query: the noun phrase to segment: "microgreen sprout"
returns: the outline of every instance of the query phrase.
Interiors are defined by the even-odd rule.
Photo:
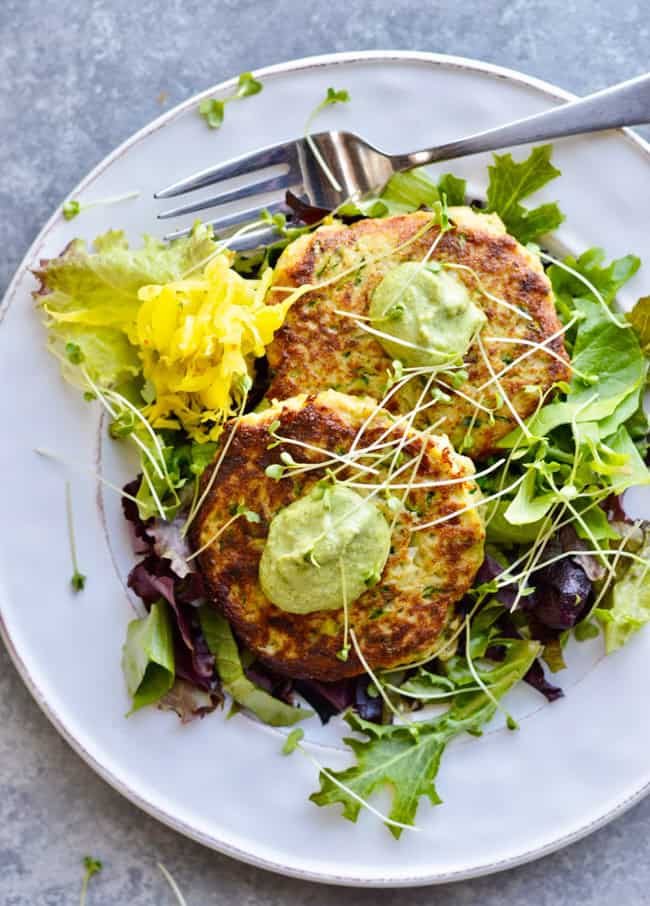
[[[387,708],[394,716],[398,720],[402,719],[407,723],[414,734],[417,735],[417,728],[407,717],[398,710],[394,704],[378,679],[370,667],[362,652],[355,633],[353,629],[350,629],[350,638],[357,657],[363,668],[370,678]]]
[[[310,292],[316,292],[335,284],[358,271],[360,267],[356,264],[340,272],[338,272],[317,284],[304,284],[299,287],[276,284],[270,287],[270,292],[288,293],[293,301]],[[366,258],[364,267],[383,260],[411,246],[437,225],[438,221],[436,214],[429,219],[407,239],[385,252]]]
[[[73,364],[79,364],[84,361],[84,355],[80,346],[72,341],[66,343],[65,348],[65,353],[69,361]]]
[[[526,311],[511,303],[495,295],[486,289],[477,272],[472,268],[468,266],[447,261],[442,261],[441,265],[446,268],[452,270],[457,270],[470,273],[474,279],[480,292],[488,299],[498,305],[509,310],[528,321],[534,321],[533,317]]]
[[[641,524],[640,521],[636,521],[627,529],[620,542],[618,550],[611,564],[609,575],[603,583],[589,612],[592,613],[597,609],[607,593],[616,574],[616,569],[625,546],[628,541]],[[650,568],[650,561],[648,565]]]
[[[399,686],[384,682],[383,684],[385,688],[401,696],[414,699],[418,701],[434,702],[447,700],[455,697],[462,693],[485,691],[484,688],[489,688],[489,685],[482,686],[463,686],[461,690],[456,688],[443,692],[424,692],[426,691],[411,692]]]
[[[84,464],[70,461],[44,448],[35,448],[34,452],[41,456],[61,463],[67,466],[87,471],[95,477],[99,481],[122,497],[129,500],[138,505],[138,501],[136,497],[124,491],[116,485],[106,479],[91,466]]]
[[[250,72],[245,72],[239,75],[237,88],[234,93],[222,100],[213,97],[205,99],[200,103],[198,109],[199,113],[204,119],[210,129],[219,129],[223,122],[226,104],[239,99],[257,94],[262,91],[263,86],[261,82],[255,79]]]
[[[298,726],[288,734],[281,750],[283,755],[290,755],[297,749],[299,744],[304,739],[304,730]]]
[[[69,480],[65,484],[66,507],[66,511],[69,543],[73,572],[71,579],[71,586],[75,592],[79,592],[84,589],[86,581],[86,576],[80,572],[79,568],[75,538],[73,519],[71,487]]]
[[[142,460],[142,473],[160,516],[164,521],[166,517],[166,512],[146,465],[146,460],[152,466],[156,475],[161,479],[165,478],[166,467],[160,442],[146,419],[127,399],[113,391],[103,391],[93,380],[85,367],[81,366],[83,376],[97,398],[114,421],[119,418],[119,411],[114,408],[115,404],[126,407],[139,419],[153,439],[154,446],[159,455],[162,466],[148,447],[134,431],[128,435],[144,455],[145,459]],[[166,475],[168,488],[175,493],[168,475]]]
[[[483,390],[537,351],[543,352],[565,365],[567,360],[548,345],[563,334],[580,319],[575,317],[559,330],[541,342],[532,341],[522,338],[491,336],[484,336],[485,342],[504,344],[520,345],[530,347],[526,352],[520,355],[482,385],[478,390]],[[597,382],[597,376],[585,374],[572,366],[572,372],[588,384]]]
[[[248,389],[244,388],[240,407],[234,418],[230,422],[230,428],[227,439],[223,445],[217,461],[212,469],[210,476],[202,493],[199,498],[194,500],[191,506],[181,532],[181,536],[185,537],[195,517],[212,489],[215,482],[221,466],[233,441],[247,402],[248,394]]]
[[[337,658],[345,663],[348,660],[350,648],[349,639],[350,630],[349,619],[349,607],[345,569],[343,558],[341,557],[339,561],[341,580],[341,584],[343,607],[344,620],[343,643],[341,650],[337,654]]]
[[[473,510],[509,493],[516,489],[525,480],[525,474],[517,479],[508,487],[498,492],[488,496],[477,499],[477,501],[427,523],[421,523],[414,526],[412,531],[419,531],[439,525],[456,518],[466,512]]]
[[[90,201],[82,204],[79,200],[71,199],[65,202],[62,207],[62,211],[63,215],[66,220],[71,220],[78,216],[82,211],[90,209],[94,207],[110,205],[137,198],[141,195],[140,191],[133,191],[128,193],[112,197]]]
[[[180,279],[184,280],[191,274],[198,270],[202,270],[209,262],[222,253],[234,242],[242,237],[260,230],[265,224],[265,219],[261,218],[246,224],[224,239],[217,243],[209,255],[198,262],[192,264],[186,271],[181,274]]]
[[[497,374],[491,362],[490,357],[479,334],[477,337],[477,343],[482,357],[489,372],[491,377],[495,382],[501,397],[507,406],[518,425],[527,438],[531,437],[530,431],[505,391]]]
[[[85,906],[89,881],[95,875],[102,871],[103,866],[101,861],[87,855],[83,860],[83,864],[85,871],[83,876],[79,902],[79,906]]]
[[[327,91],[325,98],[316,106],[308,118],[305,125],[304,136],[306,141],[319,164],[323,172],[335,191],[342,191],[342,187],[323,158],[311,135],[313,122],[323,109],[338,103],[346,103],[350,101],[350,96],[348,90],[337,90],[331,87]]]
[[[630,322],[621,322],[617,319],[612,311],[597,288],[581,273],[560,260],[547,253],[540,250],[539,255],[541,259],[553,264],[571,275],[582,283],[594,296],[599,304],[603,309],[609,319],[620,329],[626,329],[631,327]]]
[[[518,729],[518,725],[509,712],[501,705],[499,701],[492,692],[489,685],[485,684],[475,666],[473,660],[471,653],[471,618],[468,614],[465,621],[465,629],[466,633],[465,642],[465,655],[469,670],[476,684],[490,700],[496,708],[505,716],[508,728],[512,730]]]
[[[163,876],[169,885],[176,899],[179,906],[187,906],[187,903],[177,883],[169,871],[162,863],[158,862],[157,866]]]
[[[188,563],[209,547],[235,522],[242,517],[250,524],[259,524],[261,521],[259,514],[249,509],[243,504],[237,504],[234,508],[230,517],[212,536],[190,555],[186,559]]]

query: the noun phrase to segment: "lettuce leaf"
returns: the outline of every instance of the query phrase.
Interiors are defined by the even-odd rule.
[[[540,494],[536,493],[536,485],[537,477],[535,468],[529,468],[523,481],[520,485],[514,498],[505,511],[504,518],[513,526],[527,525],[531,523],[538,523],[547,513],[551,507],[557,500],[556,492],[548,492]]]
[[[64,351],[68,342],[79,346],[86,367],[93,380],[105,387],[116,385],[141,372],[137,350],[129,343],[127,336],[139,307],[138,290],[147,284],[161,284],[178,279],[207,258],[215,248],[210,228],[198,225],[189,236],[165,243],[152,237],[145,237],[141,248],[131,249],[122,231],[110,231],[96,239],[91,251],[83,240],[77,239],[70,243],[61,256],[46,261],[34,272],[41,286],[33,297],[45,313],[49,336],[49,349],[63,359],[65,377],[70,379],[72,369],[66,366]]]
[[[650,355],[650,296],[646,296],[639,299],[631,311],[626,316],[636,333],[643,351],[646,355]]]
[[[172,687],[175,676],[175,663],[171,621],[167,604],[163,599],[152,605],[148,616],[143,619],[137,619],[129,623],[122,656],[122,667],[132,704],[131,713],[160,700]]]
[[[273,697],[269,693],[255,685],[245,674],[236,641],[227,620],[212,607],[203,605],[199,611],[201,627],[210,650],[215,657],[217,670],[225,690],[235,702],[251,711],[264,722],[272,726],[290,726],[313,715],[312,711],[289,705]]]
[[[372,217],[383,217],[395,214],[412,212],[424,207],[431,208],[440,200],[441,194],[445,194],[448,206],[465,204],[466,181],[451,174],[443,174],[436,185],[424,169],[418,168],[412,170],[393,174],[380,195],[348,203],[338,209],[338,214],[349,217],[359,216]]]
[[[445,195],[448,206],[463,206],[466,202],[466,180],[455,176],[450,173],[442,175],[439,180],[437,186],[439,196]]]
[[[344,817],[356,822],[361,806],[358,799],[367,800],[376,789],[388,786],[393,800],[388,818],[406,825],[413,825],[420,798],[425,795],[434,806],[441,802],[434,785],[444,748],[452,738],[464,732],[480,734],[482,727],[493,718],[497,705],[483,692],[461,692],[456,697],[452,706],[438,718],[417,723],[416,727],[402,724],[379,725],[364,720],[350,711],[344,718],[353,730],[364,735],[365,739],[349,737],[344,740],[356,756],[356,763],[345,770],[320,774],[320,790],[309,798],[319,806],[342,803]],[[500,638],[497,643],[506,650],[503,662],[489,670],[479,668],[481,679],[488,684],[496,699],[500,698],[526,674],[542,647],[536,642]],[[396,837],[401,836],[401,828],[389,824],[389,831]],[[347,790],[336,784],[334,779],[344,785]]]
[[[576,335],[571,365],[582,374],[594,376],[596,382],[588,385],[574,373],[566,400],[580,408],[580,421],[598,421],[611,415],[629,395],[636,393],[637,400],[632,411],[636,409],[639,391],[645,382],[646,363],[634,330],[619,327],[609,318],[599,303],[578,297],[575,301],[575,308],[582,316]],[[589,405],[583,405],[595,395],[598,397]]]
[[[602,305],[580,280],[554,265],[549,270],[555,294],[568,312],[577,312],[582,316],[575,331],[571,363],[580,373],[593,379],[589,383],[574,373],[565,399],[558,399],[544,407],[527,422],[533,437],[545,437],[561,425],[569,425],[574,418],[581,423],[598,422],[601,437],[608,437],[630,418],[638,420],[641,430],[645,421],[639,413],[642,392],[647,378],[648,365],[635,330],[617,326]],[[628,255],[604,265],[604,253],[599,249],[590,249],[577,259],[567,258],[565,262],[588,279],[601,294],[607,305],[611,305],[617,292],[636,272],[640,263],[636,256]],[[521,429],[516,429],[500,441],[499,447],[508,448],[522,442]]]
[[[606,255],[602,248],[592,247],[578,257],[567,256],[563,263],[586,278],[600,293],[606,304],[611,305],[620,289],[639,269],[641,262],[637,256],[630,254],[614,260],[608,265],[604,265]],[[548,270],[555,295],[572,309],[574,298],[587,298],[596,303],[598,299],[581,280],[556,265],[551,265]]]
[[[494,162],[489,168],[489,183],[487,193],[487,211],[498,213],[509,232],[524,245],[557,228],[565,218],[556,203],[547,203],[531,210],[524,207],[520,202],[540,189],[550,181],[560,175],[560,171],[553,166],[550,161],[552,150],[551,144],[534,148],[528,158],[521,162],[515,162],[510,153],[502,155],[493,154]]]
[[[605,606],[595,610],[595,615],[604,626],[606,653],[610,653],[622,647],[628,639],[650,621],[650,523],[644,523],[644,540],[641,548],[636,554],[645,560],[645,564],[635,560],[629,560],[624,573],[614,584]]]

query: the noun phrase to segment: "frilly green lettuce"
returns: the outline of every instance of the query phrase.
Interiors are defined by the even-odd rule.
[[[198,224],[189,236],[166,243],[146,235],[141,248],[131,249],[123,231],[110,231],[95,240],[91,250],[81,238],[71,242],[60,256],[43,262],[34,273],[41,285],[33,297],[45,314],[48,331],[48,348],[61,360],[64,377],[79,386],[80,377],[66,359],[66,347],[72,343],[80,348],[87,373],[101,387],[115,387],[139,375],[141,368],[138,352],[126,337],[139,307],[138,290],[147,284],[162,284],[178,279],[199,265],[214,252],[215,246],[210,228]]]

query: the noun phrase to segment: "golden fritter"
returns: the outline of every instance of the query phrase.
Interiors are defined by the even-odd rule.
[[[442,236],[429,261],[446,262],[471,293],[472,301],[483,310],[488,320],[480,333],[485,358],[478,341],[473,343],[464,358],[467,378],[455,387],[443,375],[435,387],[447,395],[426,410],[429,423],[443,419],[437,430],[448,435],[454,447],[479,460],[493,452],[499,440],[517,425],[510,406],[522,419],[533,413],[542,394],[556,381],[569,378],[569,366],[561,334],[548,344],[549,353],[529,345],[543,342],[562,329],[555,311],[551,286],[538,259],[508,234],[499,218],[462,207],[449,209],[454,228]],[[338,223],[320,228],[288,245],[276,265],[271,304],[286,297],[280,288],[332,282],[296,300],[267,351],[271,379],[266,398],[276,400],[330,388],[351,394],[369,395],[379,400],[384,399],[391,360],[379,341],[342,312],[367,317],[373,292],[385,275],[399,263],[423,260],[439,233],[435,225],[413,240],[433,219],[433,214],[424,211],[380,219],[366,219],[349,226]],[[390,401],[391,411],[406,412],[418,401],[422,378],[416,378]],[[500,342],[495,338],[518,339],[522,343]],[[512,308],[490,298],[481,288]],[[507,367],[525,353],[526,357],[511,367]]]
[[[373,668],[388,668],[419,659],[433,652],[455,602],[470,588],[483,558],[484,527],[476,505],[481,500],[471,461],[457,454],[445,438],[407,428],[378,408],[375,400],[326,391],[315,396],[299,396],[227,424],[219,444],[230,444],[193,526],[191,541],[195,550],[207,546],[197,557],[212,598],[244,644],[269,666],[292,677],[332,681],[364,672],[353,648],[346,662],[337,657],[344,644],[344,609],[294,614],[278,608],[263,595],[259,580],[259,566],[272,518],[282,509],[300,498],[325,477],[325,468],[295,472],[277,480],[266,475],[267,466],[281,463],[281,453],[290,453],[296,463],[322,463],[330,452],[340,457],[349,451],[366,420],[372,416],[357,444],[357,450],[392,441],[391,460],[396,451],[403,471],[393,475],[391,491],[373,495],[376,506],[390,524],[395,517],[389,556],[378,582],[349,605],[350,622],[364,657]],[[337,481],[349,479],[359,494],[366,495],[385,480],[389,461],[366,457],[340,469]],[[260,515],[259,524],[239,517],[210,544],[240,505]],[[357,465],[372,463],[378,474],[359,471]],[[437,519],[445,520],[432,528],[416,528]],[[408,491],[403,486],[411,481],[420,486]],[[210,468],[203,479],[205,488],[211,480]],[[405,507],[395,505],[404,494]],[[378,453],[390,452],[386,445]],[[401,453],[396,447],[403,440]]]

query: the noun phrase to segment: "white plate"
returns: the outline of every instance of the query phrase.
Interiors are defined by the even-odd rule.
[[[149,709],[126,720],[127,700],[119,664],[126,623],[133,616],[122,581],[131,560],[116,498],[99,492],[92,479],[73,471],[75,516],[82,569],[89,576],[85,592],[77,597],[67,590],[70,571],[64,508],[64,469],[37,457],[32,450],[45,446],[76,462],[90,464],[103,457],[103,468],[116,479],[131,477],[133,468],[103,436],[96,411],[61,382],[55,363],[44,352],[43,332],[29,295],[35,284],[29,270],[40,258],[58,254],[74,235],[90,239],[110,227],[125,227],[132,241],[145,231],[163,234],[152,192],[182,176],[245,151],[301,134],[308,113],[330,85],[350,90],[351,102],[324,113],[318,128],[349,128],[388,150],[403,151],[445,141],[553,106],[569,96],[545,84],[488,65],[451,57],[396,52],[333,55],[262,70],[263,94],[228,106],[223,129],[212,133],[197,115],[197,96],[135,135],[97,167],[72,194],[83,201],[141,189],[139,200],[91,209],[69,224],[56,212],[32,246],[5,297],[0,342],[0,418],[4,433],[0,462],[4,483],[0,583],[0,626],[12,657],[34,697],[67,741],[100,775],[139,806],[176,829],[224,853],[285,874],[349,885],[412,885],[464,878],[513,866],[567,844],[604,823],[644,795],[650,783],[650,713],[643,693],[650,683],[650,633],[640,633],[624,650],[604,661],[599,642],[573,647],[568,656],[571,668],[561,681],[569,695],[549,707],[532,691],[519,689],[510,702],[523,723],[518,734],[496,727],[481,739],[457,741],[444,756],[437,786],[445,804],[434,809],[423,801],[417,818],[421,833],[405,833],[397,843],[370,813],[362,814],[357,827],[339,818],[336,808],[318,809],[306,799],[317,785],[315,768],[299,755],[281,757],[281,734],[239,715],[227,723],[222,712],[184,728],[174,716]],[[621,132],[557,142],[554,159],[564,175],[540,195],[559,200],[568,218],[559,236],[574,251],[602,243],[610,255],[647,250],[647,213],[640,201],[648,192],[650,155],[645,143]],[[316,725],[306,731],[313,753],[333,767],[345,764],[338,725],[323,734]],[[467,177],[473,192],[484,192],[487,160],[483,155],[442,167]],[[626,290],[624,302],[642,293],[638,277]],[[200,96],[232,91],[232,81]]]

